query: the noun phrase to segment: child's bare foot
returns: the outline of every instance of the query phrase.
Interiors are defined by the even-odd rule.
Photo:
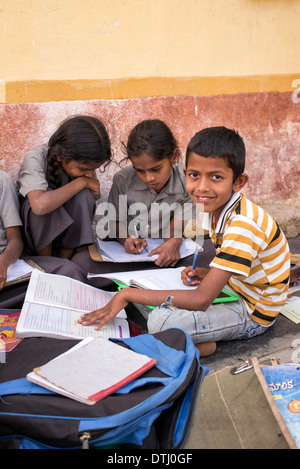
[[[198,342],[200,343],[196,343],[195,346],[199,351],[200,353],[200,357],[206,357],[212,355],[216,350],[216,342],[202,342],[204,343]]]

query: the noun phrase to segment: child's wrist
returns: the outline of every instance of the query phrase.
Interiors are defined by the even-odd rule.
[[[130,301],[129,297],[130,295],[129,296],[130,291],[129,293],[130,288],[124,288],[120,290],[119,289],[118,294],[122,302],[126,302],[128,304]]]

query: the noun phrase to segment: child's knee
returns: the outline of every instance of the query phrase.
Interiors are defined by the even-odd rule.
[[[177,308],[164,306],[161,306],[156,308],[151,311],[148,317],[147,324],[148,332],[152,334],[158,332],[166,330],[171,328],[175,328],[188,329],[185,327],[183,327],[182,321],[182,317],[179,310]]]
[[[148,317],[147,324],[148,332],[151,334],[165,330],[170,328],[170,326],[166,323],[168,323],[168,319],[172,313],[170,309],[169,308],[161,307],[157,307],[151,311]]]

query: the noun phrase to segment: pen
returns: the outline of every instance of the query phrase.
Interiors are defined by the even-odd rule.
[[[137,230],[136,224],[134,222],[133,226],[134,226],[135,237],[138,238],[139,238],[139,236]]]
[[[195,250],[193,261],[192,269],[194,270],[196,265],[197,258],[199,250],[199,246],[197,246]],[[190,278],[190,283],[192,283],[193,279],[193,277]]]
[[[138,240],[139,236],[136,225],[137,224],[133,223],[134,228],[135,236]],[[142,250],[142,251],[145,250],[148,254],[148,251],[145,246]]]

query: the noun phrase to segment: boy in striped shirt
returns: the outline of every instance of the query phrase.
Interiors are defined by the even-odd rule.
[[[160,306],[151,311],[148,318],[148,331],[152,333],[174,327],[178,327],[187,331],[203,357],[210,355],[216,350],[216,341],[249,338],[264,332],[275,320],[286,300],[289,283],[290,259],[288,244],[284,235],[275,221],[262,209],[250,201],[240,192],[248,181],[248,176],[244,173],[245,159],[245,145],[238,133],[224,127],[212,127],[198,132],[191,140],[186,151],[186,188],[193,201],[203,207],[204,215],[203,227],[208,230],[217,252],[208,269],[187,267],[182,273],[183,284],[197,286],[189,292],[185,290],[169,290],[166,303],[166,291],[155,291],[130,288],[120,290],[105,307],[82,317],[82,323],[87,325],[97,320],[101,320],[96,330],[113,317],[130,302]],[[240,297],[237,302],[212,304],[224,287],[232,290]]]
[[[182,275],[183,283],[189,284],[191,275],[193,279],[192,285],[200,284],[206,275],[208,280],[219,285],[210,288],[214,297],[222,286],[230,287],[240,298],[239,302],[220,305],[212,305],[206,310],[204,319],[202,313],[194,314],[196,329],[209,331],[199,335],[204,339],[213,339],[199,344],[198,349],[209,352],[216,350],[216,340],[228,340],[238,338],[248,338],[264,332],[275,320],[286,300],[289,283],[290,261],[288,243],[281,229],[268,213],[246,198],[240,191],[248,181],[248,176],[244,173],[245,159],[245,146],[238,133],[223,127],[212,127],[199,132],[193,137],[188,146],[186,156],[186,187],[194,202],[203,204],[204,212],[203,228],[208,231],[216,250],[216,255],[210,265],[210,269],[197,268],[193,271],[191,267],[186,268]],[[196,332],[194,338],[200,338]],[[215,315],[215,320],[208,316]],[[220,314],[220,320],[216,317]]]

